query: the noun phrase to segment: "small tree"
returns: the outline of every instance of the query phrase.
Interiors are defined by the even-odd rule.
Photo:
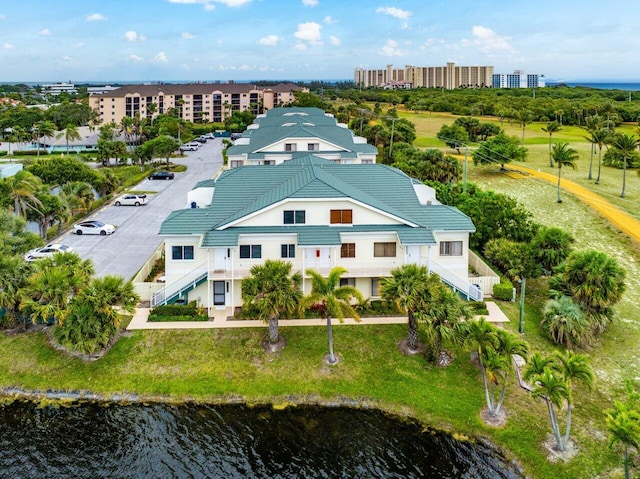
[[[560,195],[561,173],[562,166],[576,169],[576,162],[579,157],[576,150],[568,146],[568,143],[554,144],[553,146],[551,155],[557,166],[558,170],[557,195],[557,202],[561,204],[562,200]]]
[[[609,434],[609,447],[612,448],[619,444],[623,447],[623,463],[625,479],[631,479],[631,469],[633,462],[630,452],[631,449],[635,449],[638,454],[640,451],[640,411],[638,401],[640,394],[634,391],[630,383],[627,382],[626,387],[630,397],[628,402],[624,403],[619,401],[615,401],[614,408],[605,411],[606,417],[607,430]]]
[[[333,350],[332,318],[337,317],[341,323],[347,315],[355,319],[353,320],[359,321],[360,317],[351,304],[351,300],[354,298],[360,302],[364,299],[361,293],[356,288],[349,286],[339,286],[341,276],[348,271],[341,267],[333,267],[326,279],[316,271],[308,269],[307,274],[311,275],[312,283],[312,290],[310,294],[302,299],[301,306],[305,307],[317,305],[322,312],[326,320],[329,345],[329,349],[328,364],[335,364],[337,360]]]
[[[552,135],[557,132],[561,130],[559,123],[555,121],[551,121],[547,123],[546,127],[540,128],[549,135],[549,160],[550,168],[554,166],[552,155]]]
[[[241,285],[243,300],[246,306],[255,306],[261,319],[269,324],[268,342],[265,346],[268,351],[276,350],[279,343],[285,344],[280,338],[278,326],[279,319],[282,314],[291,314],[298,309],[299,303],[302,297],[300,286],[302,282],[302,277],[300,273],[291,274],[292,263],[279,260],[266,260],[264,264],[253,266],[250,271],[251,275],[243,279]]]
[[[472,155],[474,165],[496,164],[500,164],[502,169],[504,169],[504,165],[513,161],[526,161],[527,150],[523,147],[519,146],[517,138],[508,136],[504,134],[499,134],[480,144],[479,148],[474,151]]]
[[[445,145],[456,150],[460,155],[460,148],[469,142],[469,136],[465,128],[459,125],[453,124],[455,125],[443,125],[437,134],[437,138],[445,143]]]

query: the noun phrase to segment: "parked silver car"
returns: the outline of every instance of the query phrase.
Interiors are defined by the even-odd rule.
[[[52,257],[56,253],[73,252],[73,248],[69,246],[62,244],[52,243],[43,247],[30,250],[24,255],[25,261],[30,262],[42,258]]]
[[[125,194],[116,199],[117,200],[113,203],[117,206],[140,206],[146,204],[147,200],[147,195],[143,194],[140,195],[136,194]]]

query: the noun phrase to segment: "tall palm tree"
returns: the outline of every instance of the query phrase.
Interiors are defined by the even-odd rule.
[[[21,314],[19,309],[22,298],[22,289],[26,284],[32,270],[32,265],[26,262],[18,256],[2,256],[0,259],[0,308],[5,311],[2,321],[5,326],[14,326],[21,323]]]
[[[557,121],[551,121],[547,123],[546,127],[540,128],[549,135],[549,159],[550,167],[554,166],[553,160],[551,155],[552,143],[552,135],[562,129]]]
[[[55,124],[50,121],[43,121],[36,124],[35,128],[36,136],[38,141],[37,148],[37,155],[39,158],[40,148],[40,140],[44,137],[52,137],[55,132]]]
[[[558,144],[554,144],[551,155],[557,166],[558,170],[557,197],[557,202],[561,203],[562,201],[560,193],[561,175],[561,171],[562,167],[570,167],[575,170],[576,166],[576,162],[579,158],[577,151],[569,146],[568,143],[560,143]]]
[[[269,325],[268,346],[268,351],[274,351],[279,343],[286,344],[279,335],[278,324],[281,314],[291,314],[298,309],[299,303],[302,298],[302,293],[300,287],[302,283],[302,275],[298,272],[291,275],[292,263],[280,260],[266,260],[264,264],[253,266],[250,271],[251,275],[243,279],[241,285],[243,299],[245,307],[254,306],[257,310],[260,318]]]
[[[429,273],[426,267],[410,263],[391,270],[391,276],[381,279],[381,297],[385,300],[395,303],[397,307],[406,312],[408,316],[408,327],[407,348],[409,354],[416,354],[423,349],[418,338],[418,325],[416,314],[419,310],[427,311],[429,307],[430,288],[440,281],[438,277]]]
[[[151,126],[153,126],[153,121],[155,113],[158,111],[158,104],[153,102],[148,104],[146,109],[147,111],[147,116],[148,116],[150,120]]]
[[[523,109],[517,112],[517,118],[520,123],[522,127],[522,139],[521,146],[524,147],[525,133],[526,125],[532,122],[534,118],[532,112],[527,109]]]
[[[556,448],[560,451],[565,451],[569,443],[572,413],[572,387],[574,382],[581,382],[589,388],[593,385],[594,375],[586,356],[581,354],[576,354],[570,351],[562,353],[557,353],[545,359],[540,359],[538,352],[525,369],[524,378],[533,384],[532,396],[541,398],[546,402],[553,433],[556,441]],[[561,435],[556,409],[560,411],[563,407],[566,411],[565,432]]]
[[[61,132],[55,137],[60,138],[64,138],[66,142],[66,149],[67,155],[69,152],[69,143],[75,140],[80,140],[81,136],[77,126],[72,124],[68,124],[63,132]]]
[[[590,159],[588,175],[588,179],[593,179],[592,170],[594,155],[595,148],[599,141],[599,138],[593,133],[603,128],[602,127],[602,121],[600,117],[596,114],[597,115],[588,116],[585,120],[585,126],[583,127],[590,135],[582,137],[591,143]]]
[[[624,133],[617,133],[613,139],[613,145],[620,153],[622,157],[623,169],[623,174],[622,189],[620,197],[624,197],[626,185],[626,172],[628,159],[630,158],[640,143],[639,139],[633,135]]]
[[[4,180],[8,191],[9,197],[13,202],[15,216],[26,217],[27,210],[31,209],[36,210],[42,205],[34,193],[42,186],[41,180],[36,176],[24,170],[19,172],[15,175]]]
[[[312,285],[312,290],[310,294],[302,299],[301,304],[304,308],[313,305],[318,305],[323,312],[326,320],[329,345],[329,353],[328,362],[334,365],[337,361],[333,350],[332,317],[337,317],[341,323],[345,317],[351,317],[358,321],[360,320],[358,313],[351,304],[353,298],[361,302],[363,297],[359,290],[351,286],[340,286],[340,277],[348,271],[344,268],[340,267],[333,267],[326,279],[320,274],[313,270],[307,270],[307,274],[311,275]]]
[[[612,448],[617,444],[621,444],[623,448],[623,463],[625,479],[631,479],[630,470],[630,466],[632,463],[630,456],[630,448],[634,448],[640,452],[640,412],[631,408],[623,403],[616,401],[613,409],[606,411],[606,425],[609,436],[609,447]]]

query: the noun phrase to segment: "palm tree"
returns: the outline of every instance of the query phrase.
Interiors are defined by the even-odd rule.
[[[594,133],[602,128],[602,121],[598,115],[594,115],[592,116],[588,116],[585,121],[585,125],[583,128],[591,135],[582,137],[591,143],[590,159],[588,175],[588,179],[592,179],[592,167],[595,147],[598,142],[598,138],[594,136]]]
[[[553,121],[548,122],[546,127],[542,127],[542,131],[548,133],[549,137],[549,159],[550,167],[554,166],[551,154],[552,142],[552,137],[553,133],[557,132],[562,129],[557,121]]]
[[[158,104],[153,102],[148,104],[146,109],[147,111],[147,115],[150,119],[151,126],[153,126],[154,113],[155,114],[158,110]]]
[[[347,316],[359,321],[360,317],[350,302],[354,298],[360,302],[363,301],[363,297],[359,290],[351,286],[339,286],[341,276],[348,271],[341,267],[333,267],[326,279],[316,271],[307,269],[307,273],[311,276],[312,284],[312,290],[310,294],[302,299],[301,303],[302,307],[307,307],[313,305],[319,305],[324,315],[326,320],[329,345],[329,351],[328,364],[334,364],[338,361],[333,352],[332,317],[337,317],[341,323]]]
[[[37,148],[37,155],[39,158],[40,148],[40,139],[43,137],[52,137],[55,132],[55,124],[50,121],[43,121],[36,124],[35,128],[36,136],[38,141]]]
[[[601,175],[601,168],[602,148],[606,145],[610,138],[610,134],[605,128],[600,128],[592,132],[591,137],[593,142],[597,145],[599,150],[598,163],[598,172],[595,184],[599,184]]]
[[[617,150],[618,149],[622,157],[623,169],[623,176],[622,189],[620,197],[624,197],[626,185],[626,172],[628,159],[630,158],[640,143],[640,140],[636,137],[632,135],[624,133],[619,133],[614,136],[613,144]]]
[[[513,367],[512,355],[518,355],[526,360],[528,356],[528,346],[526,342],[518,337],[504,330],[499,329],[482,319],[470,321],[466,324],[463,332],[464,338],[463,342],[467,347],[476,350],[481,371],[487,407],[490,416],[495,418],[499,414],[505,397],[507,380]]]
[[[300,286],[302,282],[302,277],[300,273],[291,274],[292,264],[281,260],[266,260],[264,264],[253,266],[250,271],[251,275],[243,279],[241,285],[244,307],[255,306],[261,319],[269,324],[268,341],[265,345],[270,352],[279,349],[276,345],[282,343],[281,348],[287,343],[279,336],[278,323],[281,314],[291,314],[298,309],[299,303],[302,297]]]
[[[548,300],[543,311],[543,317],[540,323],[541,328],[548,338],[557,344],[562,345],[570,349],[575,345],[581,346],[589,342],[591,335],[588,322],[579,306],[570,297],[564,296],[559,297],[561,298]]]
[[[594,375],[586,356],[581,354],[576,354],[570,351],[562,353],[556,353],[549,358],[541,359],[537,353],[525,370],[524,379],[532,382],[534,386],[532,392],[532,396],[541,398],[546,402],[553,433],[556,441],[556,448],[560,451],[565,451],[570,439],[570,435],[572,412],[572,386],[575,381],[583,382],[589,389],[593,385]],[[561,435],[557,414],[554,406],[559,412],[564,405],[566,412],[565,432]]]
[[[67,155],[69,152],[69,142],[82,139],[77,126],[72,124],[68,124],[63,132],[60,132],[55,138],[65,138],[66,144],[66,149]]]
[[[427,357],[438,364],[441,357],[443,343],[448,340],[457,340],[459,329],[460,321],[470,319],[470,314],[469,309],[464,306],[459,296],[441,282],[439,281],[433,285],[430,292],[431,300],[428,311],[420,311],[416,313],[429,344]]]
[[[391,271],[391,277],[381,279],[381,297],[385,300],[395,303],[398,308],[407,312],[408,320],[407,354],[415,354],[424,349],[418,339],[418,326],[416,313],[421,310],[428,310],[429,305],[430,289],[440,280],[436,275],[430,275],[426,267],[414,264],[406,264]]]
[[[568,143],[553,144],[552,157],[558,168],[557,198],[557,202],[561,204],[562,200],[560,194],[561,172],[562,167],[570,167],[575,170],[576,166],[576,161],[580,158],[576,150],[569,147]]]
[[[18,256],[4,256],[0,258],[0,309],[3,309],[5,313],[2,319],[3,325],[8,326],[18,325],[21,321],[21,315],[19,309],[22,297],[21,290],[26,284],[27,280],[31,273],[31,264],[26,262]]]
[[[61,195],[71,211],[75,214],[79,212],[86,211],[90,208],[91,204],[95,199],[95,195],[92,187],[89,183],[78,181],[74,182],[68,182],[63,185],[61,191]]]
[[[625,479],[630,479],[630,466],[632,462],[630,458],[629,449],[634,448],[640,452],[640,413],[626,405],[618,401],[616,401],[613,409],[606,411],[606,419],[607,431],[609,434],[609,447],[612,448],[618,443],[623,446],[623,463]]]
[[[19,172],[15,175],[4,180],[7,187],[9,198],[14,202],[14,212],[17,216],[26,217],[27,210],[31,209],[36,210],[42,205],[35,195],[36,191],[42,186],[41,180],[36,176],[24,170]]]

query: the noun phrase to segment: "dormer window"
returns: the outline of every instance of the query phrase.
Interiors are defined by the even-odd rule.
[[[333,210],[333,208],[330,212],[330,224],[353,224],[352,217],[352,209],[344,210],[339,209]]]
[[[283,224],[306,224],[306,210],[285,210],[283,213]]]
[[[289,152],[293,152],[297,151],[297,145],[294,143],[286,143],[285,146],[285,151]]]

